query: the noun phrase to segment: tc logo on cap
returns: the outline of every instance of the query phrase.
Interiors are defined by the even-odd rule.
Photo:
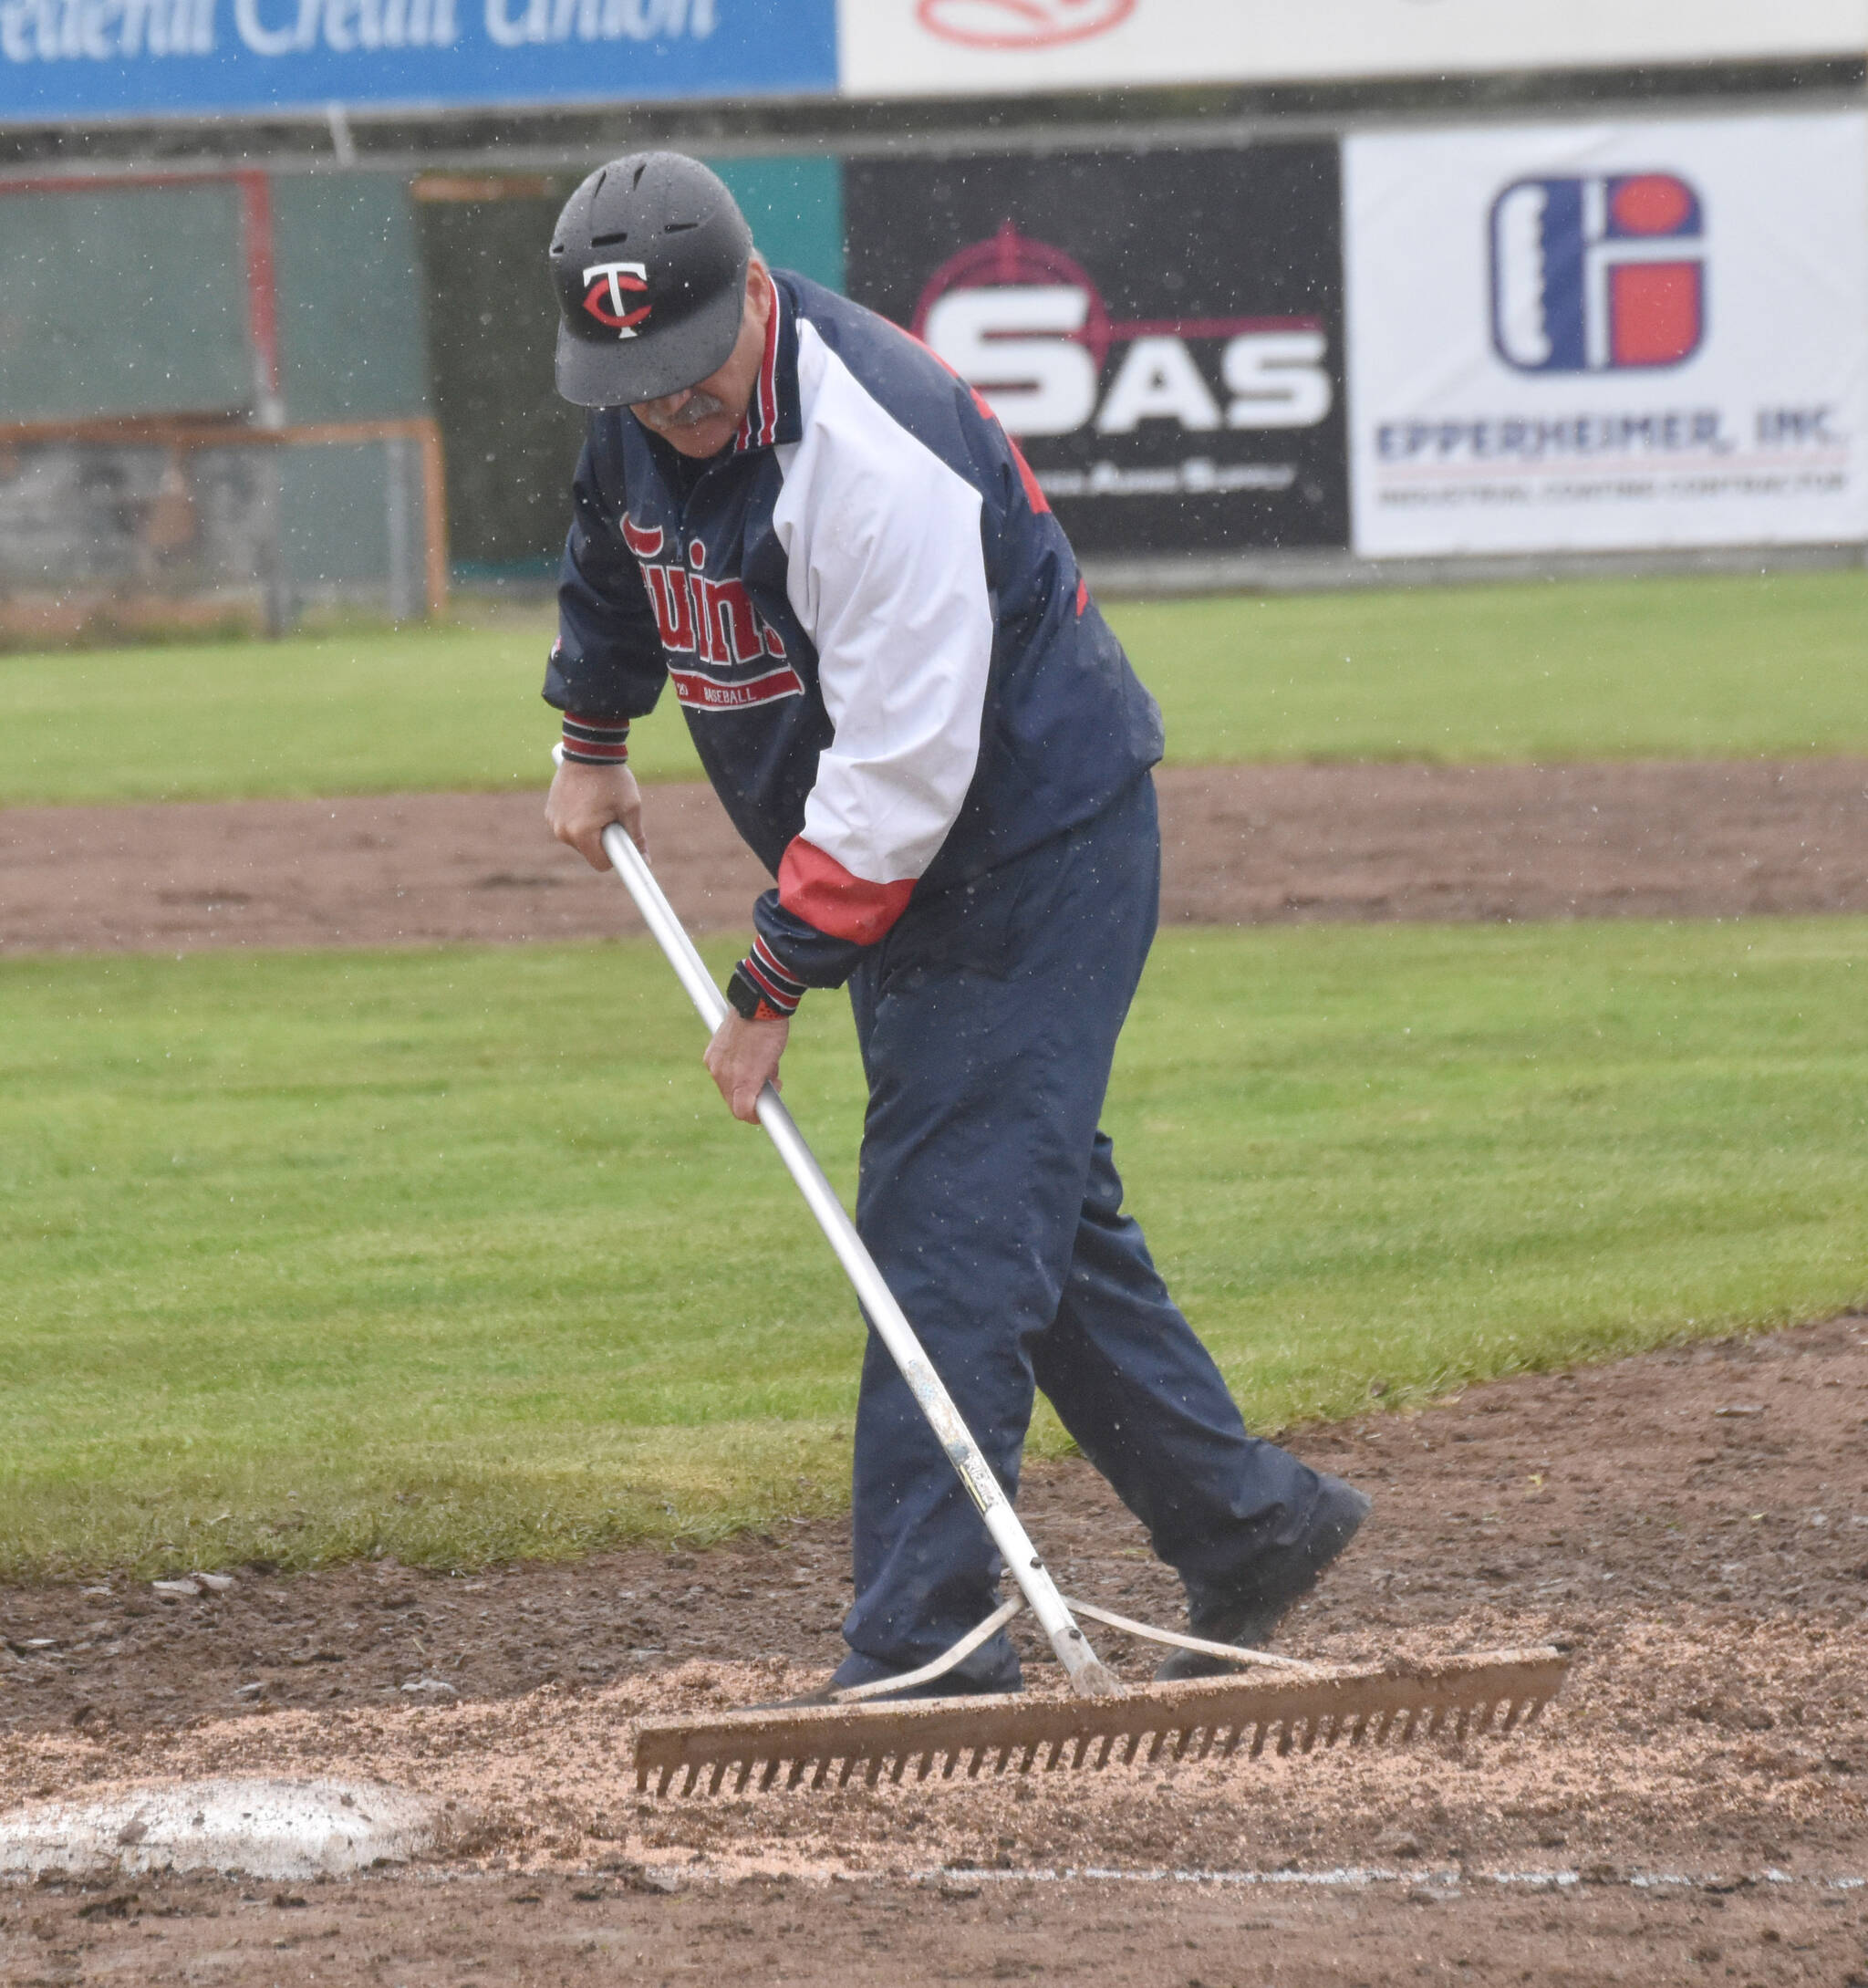
[[[649,316],[653,307],[646,303],[631,310],[623,293],[643,294],[647,292],[646,265],[638,263],[607,263],[586,266],[581,277],[587,287],[582,308],[599,323],[616,330],[620,339],[637,337],[636,327]]]
[[[1490,230],[1492,337],[1500,357],[1516,370],[1533,373],[1589,372],[1671,367],[1697,351],[1707,328],[1702,208],[1695,188],[1676,174],[1654,172],[1634,175],[1539,178],[1514,182],[1500,193],[1492,207]]]

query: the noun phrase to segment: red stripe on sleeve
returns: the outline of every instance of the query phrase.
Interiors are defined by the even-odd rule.
[[[872,944],[884,936],[905,911],[915,886],[912,879],[880,885],[854,876],[835,859],[799,836],[787,848],[779,870],[779,895],[783,907],[823,932],[859,944]]]

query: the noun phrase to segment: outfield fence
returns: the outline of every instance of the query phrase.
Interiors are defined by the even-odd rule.
[[[263,426],[234,420],[146,416],[0,424],[0,635],[13,641],[70,639],[93,632],[246,627],[281,633],[308,608],[364,608],[401,622],[444,609],[449,585],[443,446],[438,424],[427,417]]]

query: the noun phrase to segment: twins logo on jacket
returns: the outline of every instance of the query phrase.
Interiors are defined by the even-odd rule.
[[[639,527],[626,515],[622,521],[622,536],[640,567],[669,661],[669,677],[682,705],[711,711],[740,709],[804,693],[804,682],[787,660],[784,638],[757,610],[745,587],[737,579],[719,580],[706,577],[706,546],[698,539],[690,542],[687,563],[663,557],[667,537],[660,527]]]

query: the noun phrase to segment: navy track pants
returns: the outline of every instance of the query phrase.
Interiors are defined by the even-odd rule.
[[[1225,1591],[1259,1554],[1298,1538],[1318,1497],[1318,1476],[1277,1446],[1250,1436],[1216,1367],[1169,1296],[1136,1221],[1125,1215],[1110,1140],[1097,1129],[1116,1046],[1154,934],[1158,912],[1159,834],[1152,778],[1145,777],[1095,819],[965,886],[911,907],[852,978],[850,991],[870,1094],[860,1162],[857,1226],[1001,1483],[1013,1496],[1035,1388],[1043,1389],[1077,1444],[1146,1526],[1156,1552],[1180,1573],[1193,1604]],[[854,1442],[855,1604],[843,1628],[851,1650],[836,1680],[860,1682],[927,1662],[996,1607],[1000,1561],[986,1529],[879,1340],[868,1337]],[[976,1688],[1016,1685],[1017,1657],[1001,1637],[968,1660],[962,1673]]]

